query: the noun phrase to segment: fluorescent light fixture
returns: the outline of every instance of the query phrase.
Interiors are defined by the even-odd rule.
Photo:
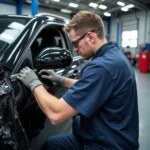
[[[51,0],[55,2],[59,2],[61,0]]]
[[[48,4],[51,2],[49,0],[45,0],[45,3]]]
[[[129,9],[134,7],[134,5],[133,4],[129,4],[129,5],[124,6]]]
[[[98,6],[98,4],[92,2],[88,4],[90,5],[88,6],[95,8],[99,7]]]
[[[134,6],[133,4],[128,4],[130,5],[127,5],[121,8],[121,10],[126,12],[127,11],[131,8],[135,7]]]
[[[72,12],[72,10],[65,9],[61,9],[61,12],[71,14]]]
[[[103,5],[99,5],[99,8],[104,10],[107,9],[107,6]]]
[[[104,12],[104,16],[110,17],[111,15],[112,14],[108,12]]]
[[[69,3],[69,6],[72,7],[77,8],[78,6],[78,4],[73,3]]]
[[[125,6],[125,3],[124,3],[120,1],[118,1],[117,4],[121,6]]]
[[[129,9],[125,7],[122,7],[121,10],[125,12],[127,12]]]

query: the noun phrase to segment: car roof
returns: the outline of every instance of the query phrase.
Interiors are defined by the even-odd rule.
[[[30,15],[18,15],[6,14],[0,15],[0,18],[4,17],[7,18],[5,17],[10,18],[18,18],[22,19],[20,18],[27,20],[31,20],[37,18],[37,19],[40,18],[46,18],[50,21],[55,22],[55,21],[63,23],[65,23],[65,24],[69,22],[69,19],[68,19],[64,17],[53,14],[47,13],[40,13],[34,16]]]

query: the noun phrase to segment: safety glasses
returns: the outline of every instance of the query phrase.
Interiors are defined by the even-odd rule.
[[[72,45],[76,48],[78,48],[78,45],[79,41],[80,41],[86,36],[88,32],[95,32],[97,30],[93,29],[95,30],[89,31],[79,38],[75,41],[72,41]]]

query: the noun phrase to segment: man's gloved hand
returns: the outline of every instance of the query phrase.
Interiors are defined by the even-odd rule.
[[[17,79],[19,79],[26,87],[30,88],[33,93],[34,88],[38,86],[38,85],[42,85],[42,83],[38,78],[34,71],[28,67],[26,67],[22,69],[17,77]]]
[[[41,75],[42,78],[45,79],[49,80],[53,82],[58,82],[56,83],[64,84],[65,80],[65,77],[61,76],[60,76],[53,71],[54,70],[48,69],[49,70],[44,69],[42,70],[37,74]]]

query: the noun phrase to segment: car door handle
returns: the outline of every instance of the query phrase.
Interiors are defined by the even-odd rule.
[[[80,71],[78,70],[74,70],[72,77],[76,79],[78,79],[80,76]]]

